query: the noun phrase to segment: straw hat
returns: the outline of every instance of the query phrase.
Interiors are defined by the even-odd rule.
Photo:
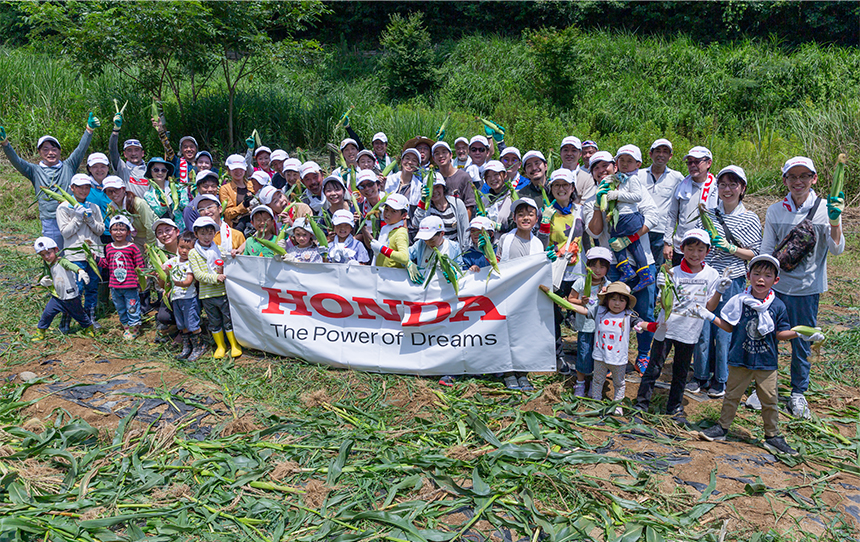
[[[629,286],[622,282],[617,281],[610,284],[607,288],[605,292],[598,293],[599,301],[601,305],[605,305],[605,299],[609,294],[618,293],[626,296],[628,300],[627,309],[631,310],[635,307],[637,299],[632,294]]]

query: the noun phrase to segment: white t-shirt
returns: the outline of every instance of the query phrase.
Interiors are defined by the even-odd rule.
[[[602,361],[608,365],[618,366],[625,365],[628,361],[628,353],[630,322],[630,317],[633,311],[625,310],[615,315],[604,306],[600,306],[597,310],[595,321],[596,327],[593,354],[593,359]]]
[[[696,344],[703,329],[704,320],[695,315],[695,308],[697,304],[704,306],[713,295],[720,277],[717,271],[706,264],[701,272],[695,273],[689,273],[682,270],[680,265],[672,269],[675,287],[680,289],[679,293],[690,300],[683,305],[676,297],[673,307],[673,311],[667,322],[666,338],[675,340],[685,344]],[[663,274],[659,274],[658,279],[658,284],[663,285]]]
[[[193,274],[191,266],[190,260],[180,261],[178,255],[166,261],[171,267],[167,273],[169,280],[179,280],[184,281],[189,273]],[[193,281],[190,286],[186,287],[177,286],[174,282],[170,294],[170,300],[173,301],[179,299],[193,299],[197,294],[197,288]]]

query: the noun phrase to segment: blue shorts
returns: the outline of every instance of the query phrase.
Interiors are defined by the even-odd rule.
[[[173,312],[177,327],[181,330],[192,332],[197,332],[200,328],[200,307],[197,297],[192,298],[171,300]]]

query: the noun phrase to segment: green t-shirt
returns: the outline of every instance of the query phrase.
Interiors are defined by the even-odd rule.
[[[274,257],[274,252],[270,249],[262,245],[254,235],[246,239],[244,255],[264,257]],[[273,242],[275,241],[275,236],[273,235],[268,239]]]

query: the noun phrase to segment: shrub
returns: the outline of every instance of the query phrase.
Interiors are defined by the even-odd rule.
[[[409,15],[405,18],[396,13],[391,15],[389,23],[382,35],[380,41],[384,49],[384,55],[382,61],[383,69],[387,80],[389,96],[393,99],[409,98],[426,92],[434,88],[437,75],[434,66],[434,56],[429,33],[423,24],[423,13],[417,12]]]

